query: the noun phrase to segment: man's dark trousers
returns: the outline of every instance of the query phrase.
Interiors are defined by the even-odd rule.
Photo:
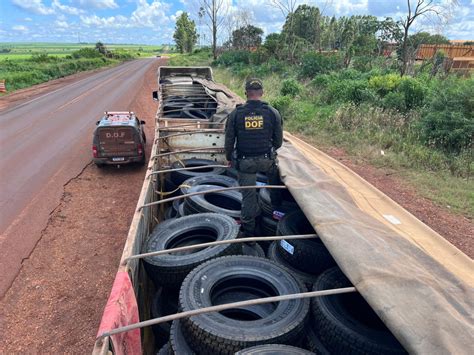
[[[256,173],[259,172],[266,173],[269,185],[278,185],[280,180],[276,160],[265,156],[259,157],[248,157],[238,160],[238,181],[240,186],[256,186]],[[258,201],[256,189],[241,189],[242,197],[241,220],[242,225],[241,230],[247,236],[255,236],[256,218],[260,215],[261,211]],[[271,190],[272,204],[278,204],[279,194],[278,196],[277,190]]]

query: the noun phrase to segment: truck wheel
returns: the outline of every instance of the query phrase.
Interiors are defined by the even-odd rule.
[[[228,176],[215,174],[205,174],[207,175],[198,176],[185,180],[181,185],[181,190],[182,194],[187,194],[190,188],[194,186],[205,185],[212,185],[218,187],[233,187],[238,186],[237,180]]]
[[[187,342],[182,330],[182,325],[180,320],[174,320],[172,323],[170,335],[170,346],[173,354],[179,355],[183,354],[188,355],[194,355],[196,354],[191,348]]]
[[[164,221],[157,226],[150,235],[144,248],[145,252],[150,252],[169,249],[177,247],[220,240],[230,240],[238,238],[239,225],[229,216],[208,213],[183,217]],[[218,256],[240,254],[241,246],[234,244],[225,244],[218,246],[168,254],[145,258],[145,267],[150,277],[157,285],[176,286],[180,284],[188,273],[196,266],[210,259]]]
[[[401,354],[406,353],[402,346],[386,327],[376,314],[359,293],[351,293],[347,294],[335,295],[313,298],[312,303],[312,310],[314,317],[313,328],[321,341],[330,353],[373,354]],[[313,287],[313,291],[331,289],[352,286],[350,282],[337,266],[326,271],[319,276]]]
[[[300,299],[269,304],[271,308],[267,317],[245,308],[237,308],[218,313],[216,312],[194,316],[183,320],[183,332],[190,345],[196,352],[204,354],[232,354],[240,350],[251,346],[274,343],[287,344],[295,344],[301,340],[308,315],[309,299]],[[184,280],[180,290],[180,307],[184,311],[215,305],[220,298],[241,292],[253,294],[255,298],[298,293],[304,291],[304,286],[283,268],[269,260],[248,256],[227,256],[205,262],[193,270]]]
[[[242,196],[240,192],[233,190],[228,191],[214,192],[201,195],[197,195],[188,197],[185,202],[185,210],[187,209],[186,213],[191,213],[194,211],[198,213],[212,212],[227,215],[236,219],[240,219],[241,213]],[[220,186],[206,185],[200,185],[189,188],[188,193],[217,189]]]
[[[271,260],[281,265],[290,271],[289,272],[300,280],[310,289],[317,278],[317,275],[312,275],[314,274],[307,273],[295,268],[290,264],[282,257],[278,251],[278,241],[273,241],[269,247],[267,253],[267,257]]]
[[[248,348],[239,351],[234,354],[237,355],[294,355],[310,355],[315,353],[299,348],[291,346],[279,344],[269,344],[267,345],[261,345]]]
[[[335,261],[323,243],[321,239],[317,238],[305,239],[287,241],[283,240],[278,243],[278,251],[283,258],[294,267],[302,271],[313,274],[319,274],[325,270],[336,265]],[[311,234],[315,233],[313,228],[301,210],[297,210],[286,214],[282,218],[278,223],[277,232],[278,235],[284,235]]]
[[[225,168],[207,168],[209,169],[186,170],[179,171],[175,171],[171,172],[171,179],[175,185],[181,185],[184,181],[190,178],[203,175],[213,174],[217,174],[221,175],[225,173]],[[189,168],[192,167],[199,167],[209,165],[215,165],[217,164],[214,160],[200,159],[186,159],[179,161],[172,162],[171,169],[182,168],[183,166],[181,163],[183,163],[185,167]]]

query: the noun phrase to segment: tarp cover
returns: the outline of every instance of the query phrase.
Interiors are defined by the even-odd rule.
[[[338,162],[289,134],[285,134],[285,143],[278,152],[280,169],[283,180],[322,240],[345,274],[397,338],[410,353],[429,354],[474,354],[473,338],[474,334],[473,318],[474,300],[473,264],[472,260],[377,189]]]

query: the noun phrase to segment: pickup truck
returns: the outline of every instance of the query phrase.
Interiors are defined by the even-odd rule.
[[[92,147],[93,161],[99,168],[105,165],[119,165],[133,163],[138,163],[143,165],[146,163],[145,152],[146,137],[143,126],[146,122],[138,119],[134,112],[122,111],[107,111],[101,119],[95,123],[97,126],[93,134],[93,143]]]

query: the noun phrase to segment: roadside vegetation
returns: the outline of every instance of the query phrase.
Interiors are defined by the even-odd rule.
[[[120,46],[109,47],[99,42],[94,46],[83,47],[72,45],[63,45],[63,46],[51,44],[26,45],[0,44],[0,80],[5,80],[7,91],[9,92],[79,72],[95,69],[116,64],[142,56],[150,56],[153,52],[145,51],[142,47],[134,46],[130,47]]]
[[[299,135],[319,148],[340,147],[356,160],[363,160],[387,170],[389,174],[400,175],[414,186],[420,194],[433,200],[444,207],[472,218],[474,214],[473,150],[474,122],[474,79],[468,76],[452,73],[446,70],[446,57],[442,51],[423,63],[415,63],[413,46],[423,43],[447,43],[443,36],[420,33],[407,37],[406,55],[398,48],[387,49],[387,37],[393,40],[402,33],[391,20],[379,21],[371,16],[357,16],[336,19],[323,16],[310,6],[303,5],[288,15],[282,33],[268,35],[262,45],[258,45],[259,32],[250,28],[255,35],[245,35],[251,45],[242,42],[242,29],[235,31],[216,60],[212,60],[211,50],[199,50],[190,55],[173,56],[171,63],[177,65],[212,64],[217,81],[223,83],[243,97],[243,84],[248,77],[255,76],[264,79],[265,98],[282,113],[286,130]],[[319,16],[320,24],[311,24],[315,16]],[[311,26],[320,26],[312,31]]]

